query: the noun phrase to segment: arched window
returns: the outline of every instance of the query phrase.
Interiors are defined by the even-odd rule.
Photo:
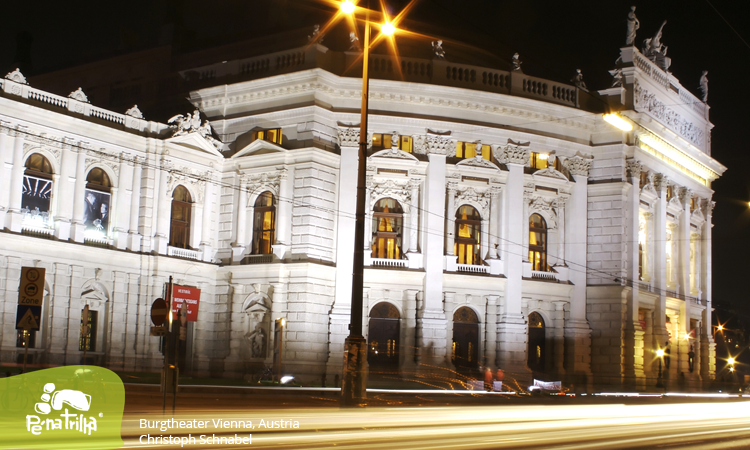
[[[42,155],[34,152],[26,161],[23,181],[21,206],[24,217],[23,220],[24,225],[43,228],[49,227],[50,223],[50,203],[52,192],[52,176],[53,172],[50,162]]]
[[[275,242],[275,214],[274,197],[271,192],[267,191],[259,195],[254,204],[254,214],[252,254],[268,254],[272,253],[272,246]]]
[[[541,271],[548,271],[547,260],[547,224],[543,217],[538,214],[532,214],[529,219],[529,260],[532,265],[532,270]]]
[[[368,339],[368,362],[371,368],[380,368],[397,366],[399,359],[399,349],[400,315],[396,307],[389,303],[385,302],[380,302],[374,306],[370,312]]]
[[[190,248],[189,243],[191,220],[191,208],[192,200],[188,189],[181,185],[174,189],[171,210],[170,246],[181,248]]]
[[[401,259],[402,255],[401,248],[403,213],[401,206],[396,200],[389,198],[378,200],[373,209],[373,215],[372,258]]]
[[[476,209],[468,205],[464,205],[459,208],[456,215],[455,228],[455,237],[454,251],[458,258],[458,264],[468,264],[477,265],[481,264],[480,252],[481,218]]]
[[[102,168],[94,168],[88,173],[84,202],[84,223],[87,235],[107,236],[109,226],[109,222],[111,215],[110,204],[111,196],[110,192],[111,188],[111,183],[108,175]]]
[[[545,367],[545,349],[546,345],[545,326],[544,320],[540,314],[536,312],[532,312],[528,317],[529,328],[528,343],[528,364],[529,368],[535,371],[544,371]]]

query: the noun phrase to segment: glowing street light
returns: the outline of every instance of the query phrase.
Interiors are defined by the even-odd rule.
[[[617,114],[609,113],[611,114],[604,114],[603,119],[610,124],[623,131],[632,131],[633,127],[631,123],[627,121]]]
[[[394,27],[393,23],[389,22],[386,21],[381,27],[381,33],[387,36],[390,36],[394,34],[396,30],[395,25]]]
[[[665,353],[663,349],[659,348],[656,352],[657,356],[659,359],[659,366],[658,377],[656,385],[657,388],[663,388],[664,386],[662,380],[662,360],[664,356]]]
[[[356,7],[356,5],[350,0],[346,0],[341,3],[340,8],[343,13],[347,14],[351,14],[355,11]]]

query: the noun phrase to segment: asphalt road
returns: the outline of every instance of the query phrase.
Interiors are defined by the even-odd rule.
[[[171,415],[171,398],[167,403],[167,416],[161,414],[161,395],[147,388],[129,389],[122,432],[126,447],[154,448],[233,449],[549,449],[750,449],[750,402],[745,399],[673,399],[655,398],[635,399],[591,397],[567,398],[524,398],[503,396],[460,394],[413,394],[371,393],[370,407],[354,409],[339,409],[336,392],[248,390],[202,388],[186,389],[178,397],[176,415]],[[227,444],[229,437],[245,439],[245,443]],[[147,441],[149,437],[162,437],[161,441]]]

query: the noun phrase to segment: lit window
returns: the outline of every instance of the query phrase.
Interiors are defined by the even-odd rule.
[[[532,214],[529,219],[529,260],[532,265],[532,270],[539,271],[549,271],[546,258],[547,248],[547,228],[546,221],[538,214]]]
[[[647,185],[649,181],[649,172],[644,170],[642,170],[640,174],[639,187],[641,189]]]
[[[666,201],[668,202],[673,198],[674,194],[674,188],[672,185],[668,185],[666,193]]]
[[[96,343],[97,327],[98,311],[89,310],[88,315],[88,326],[86,330],[83,329],[83,317],[81,321],[80,328],[82,332],[79,341],[79,351],[96,351]]]
[[[463,159],[467,159],[476,157],[479,152],[481,152],[482,158],[489,161],[491,160],[491,145],[484,145],[480,143],[476,143],[459,141],[456,148],[456,157]],[[477,146],[481,144],[481,151],[478,151]]]
[[[282,141],[282,128],[275,128],[277,129],[260,130],[255,132],[253,141],[256,140],[263,140],[281,145]]]
[[[393,147],[393,134],[382,134],[378,133],[373,135],[372,149],[384,149]],[[398,139],[398,147],[399,149],[408,153],[412,153],[413,147],[413,140],[411,136],[404,136],[396,135]]]
[[[180,185],[174,190],[171,209],[170,246],[181,248],[189,248],[189,239],[190,233],[192,200],[189,191],[184,186]]]
[[[276,209],[274,203],[274,195],[270,192],[266,191],[259,195],[255,202],[254,207],[253,239],[252,248],[252,254],[269,254],[273,251],[272,246],[275,242],[275,215]]]
[[[373,209],[373,221],[372,258],[396,259],[401,259],[402,254],[401,247],[403,212],[401,205],[395,200],[390,198],[378,200]]]
[[[458,255],[458,264],[481,265],[480,248],[481,224],[481,218],[476,209],[468,205],[464,205],[459,208],[456,215],[455,230],[456,239],[454,245],[455,254]]]
[[[104,238],[108,235],[108,227],[111,214],[110,207],[111,193],[110,195],[111,183],[109,178],[105,171],[100,168],[94,168],[88,173],[84,201],[84,215],[83,219],[85,227],[85,233],[87,237]]]
[[[37,153],[30,155],[26,162],[23,180],[21,205],[24,225],[40,228],[46,228],[50,226],[50,208],[53,184],[52,177],[53,171],[50,163],[43,155]]]

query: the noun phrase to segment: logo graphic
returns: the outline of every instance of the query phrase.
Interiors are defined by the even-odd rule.
[[[124,388],[119,377],[109,370],[94,366],[66,366],[0,379],[0,448],[69,449],[115,449],[123,445],[120,433],[124,403]]]

